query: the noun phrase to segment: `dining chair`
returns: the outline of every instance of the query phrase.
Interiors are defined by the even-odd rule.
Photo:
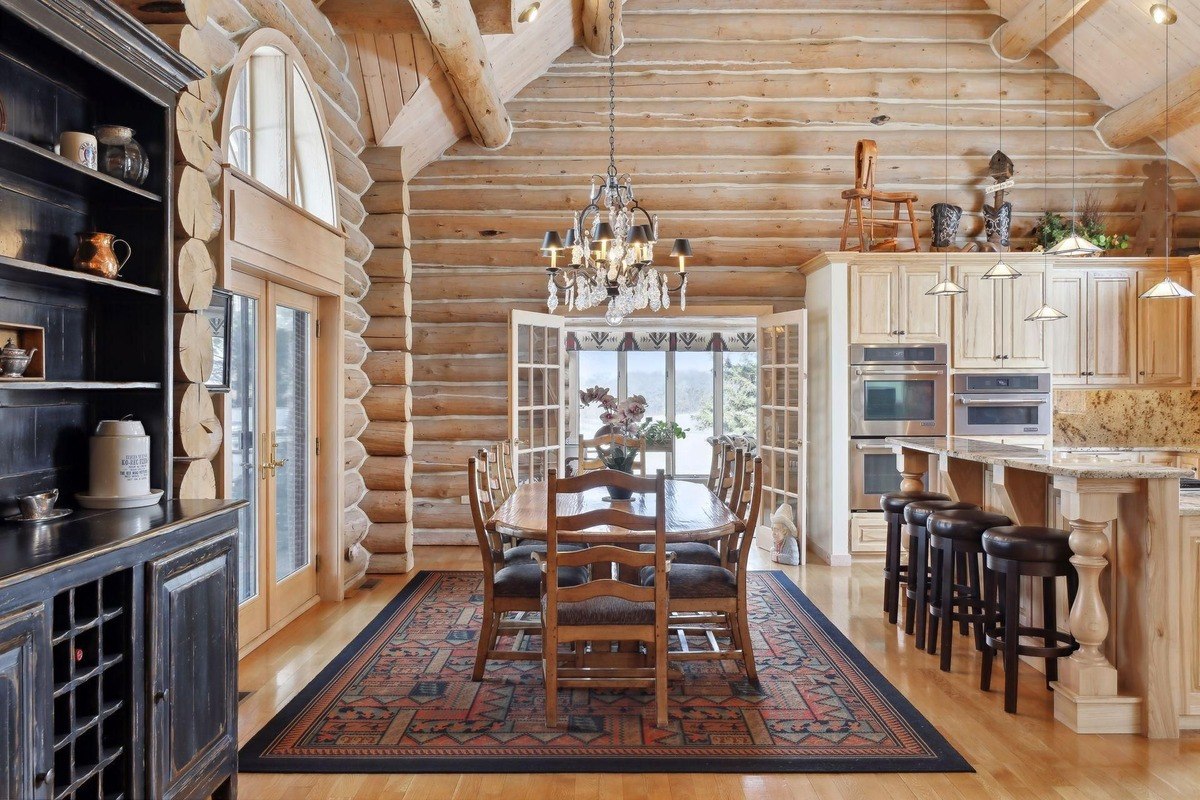
[[[468,484],[471,513],[483,564],[483,611],[472,681],[482,680],[488,659],[523,660],[541,660],[541,652],[522,650],[527,635],[542,630],[541,620],[504,618],[506,614],[518,612],[541,613],[542,572],[531,556],[538,547],[532,544],[506,548],[501,533],[489,531],[486,524],[493,511],[487,495],[486,475],[477,459],[471,457],[468,461]],[[587,570],[566,566],[557,571],[558,584],[566,586],[575,586],[587,582]],[[499,639],[510,634],[516,639],[512,650],[498,650]]]
[[[486,464],[487,481],[493,506],[498,507],[504,502],[511,493],[503,477],[504,467],[504,456],[502,450],[502,444],[497,442],[486,448],[480,448],[479,454],[486,454],[487,459]]]
[[[666,550],[666,513],[665,476],[660,469],[654,478],[637,477],[613,470],[598,470],[575,477],[559,479],[554,469],[548,471],[547,502],[547,551],[533,557],[541,564],[545,577],[545,590],[541,601],[543,629],[543,665],[546,687],[546,714],[548,726],[557,726],[559,688],[611,689],[616,688],[642,688],[654,691],[657,725],[667,724],[667,585],[645,587],[635,580],[643,568],[669,575],[669,557]],[[594,509],[575,515],[558,516],[558,495],[584,492],[599,487],[615,487],[655,496],[654,516],[639,515],[615,508]],[[563,551],[561,544],[579,536],[577,532],[607,525],[629,531],[654,531],[655,541],[652,553],[608,544],[593,545],[583,550]],[[590,641],[642,642],[652,659],[652,665],[589,666],[578,650]],[[581,585],[566,585],[562,580],[562,568],[575,569],[616,563],[619,573],[633,574],[633,583],[611,577],[595,577]],[[560,666],[559,643],[575,643],[577,657]]]
[[[681,648],[668,654],[674,660],[742,660],[749,681],[757,685],[758,679],[749,627],[746,583],[750,556],[761,508],[762,460],[755,456],[750,473],[752,483],[743,521],[744,529],[729,538],[731,550],[723,565],[674,563],[667,574],[670,626]],[[643,568],[641,579],[644,586],[658,586],[660,572]],[[708,649],[691,649],[688,636],[703,636],[708,644]],[[732,647],[722,650],[716,637],[728,635]]]
[[[644,476],[646,472],[645,448],[646,443],[644,438],[634,437],[611,433],[607,433],[588,439],[581,437],[578,444],[579,460],[577,468],[578,474],[605,469],[606,465],[600,457],[599,450],[601,446],[610,446],[618,445],[637,448],[637,454],[633,463],[633,468],[637,474]]]
[[[754,485],[752,474],[754,460],[743,447],[733,449],[732,457],[722,456],[722,462],[732,465],[728,471],[730,488],[723,501],[730,510],[742,519],[748,514]],[[714,566],[727,566],[729,561],[738,559],[736,547],[730,548],[730,540],[727,536],[716,545],[706,542],[680,542],[667,544],[668,552],[673,553],[675,564],[700,564]],[[642,545],[643,550],[649,549],[650,545]]]
[[[499,443],[500,451],[499,476],[503,491],[506,497],[515,491],[517,484],[513,461],[516,442],[512,440],[504,440]]]
[[[723,502],[727,502],[732,491],[736,470],[736,445],[732,437],[724,435],[720,439],[722,448],[720,472],[720,477],[713,491]]]

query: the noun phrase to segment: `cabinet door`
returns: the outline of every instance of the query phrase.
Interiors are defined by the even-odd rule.
[[[967,290],[964,294],[954,295],[953,300],[953,329],[952,366],[957,369],[999,369],[1002,364],[998,357],[1001,353],[1001,342],[996,335],[998,330],[997,301],[999,293],[996,288],[997,281],[982,280],[982,275],[987,271],[987,267],[961,266],[956,268],[956,281]]]
[[[1007,369],[1045,369],[1048,365],[1047,331],[1044,323],[1029,322],[1024,319],[1045,303],[1044,268],[1039,267],[1022,267],[1022,276],[1004,281],[1001,295],[1004,308],[999,317],[1001,328],[997,334],[1004,344],[1002,364]]]
[[[1190,357],[1191,321],[1190,314],[1191,300],[1144,300],[1138,299],[1137,303],[1137,383],[1151,385],[1188,385],[1190,378]],[[1157,270],[1140,270],[1138,274],[1138,295],[1162,279],[1162,273]],[[1186,272],[1178,271],[1173,274],[1174,279],[1185,286],[1190,286],[1190,277]]]
[[[1133,270],[1105,270],[1089,270],[1087,300],[1089,367],[1088,384],[1121,385],[1136,382],[1136,308],[1137,272]]]
[[[209,794],[215,787],[192,785],[197,781],[224,772],[220,765],[224,760],[232,770],[236,756],[236,654],[237,650],[235,532],[230,531],[148,564],[148,610],[151,635],[149,652],[150,730],[150,796],[160,798]]]
[[[50,652],[44,607],[40,605],[18,611],[0,619],[0,798],[45,798],[51,796],[51,713]]]
[[[1055,269],[1050,282],[1050,305],[1068,315],[1065,319],[1046,324],[1051,326],[1051,364],[1054,384],[1059,387],[1084,385],[1087,381],[1087,324],[1087,272],[1078,270],[1059,270]]]
[[[941,273],[938,268],[907,266],[898,268],[899,327],[902,342],[943,342],[947,340],[945,305],[945,299],[925,294],[939,282]]]
[[[892,343],[897,341],[897,333],[901,328],[897,310],[897,269],[893,266],[872,266],[852,265],[850,272],[850,292],[851,318],[850,343],[855,344],[882,343]]]

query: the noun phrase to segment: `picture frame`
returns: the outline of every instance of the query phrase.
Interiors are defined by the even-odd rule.
[[[229,328],[232,310],[233,293],[227,289],[213,289],[213,295],[209,306],[201,312],[211,329],[213,346],[213,371],[205,385],[212,393],[228,393],[230,389],[231,341],[229,334]]]

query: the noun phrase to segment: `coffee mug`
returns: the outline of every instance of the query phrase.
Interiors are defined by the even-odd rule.
[[[94,134],[74,131],[67,131],[60,134],[58,149],[59,154],[67,159],[94,170],[98,168],[98,143]]]
[[[50,491],[18,497],[18,504],[22,518],[30,520],[39,519],[47,517],[53,509],[59,497],[59,491],[55,489]]]

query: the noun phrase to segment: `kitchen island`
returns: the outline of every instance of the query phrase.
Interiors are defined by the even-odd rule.
[[[886,440],[897,450],[902,491],[920,490],[927,484],[956,498],[1008,516],[1015,524],[1048,525],[1070,530],[1071,561],[1079,575],[1079,592],[1066,618],[1080,648],[1060,664],[1059,680],[1052,684],[1056,719],[1079,733],[1140,733],[1155,738],[1177,738],[1181,729],[1200,729],[1200,604],[1195,591],[1200,570],[1200,520],[1193,497],[1180,498],[1179,479],[1193,474],[1190,469],[1105,459],[1093,455],[1036,449],[960,437],[897,437]],[[1022,616],[1040,614],[1040,591],[1030,584],[1022,596]],[[926,476],[933,454],[937,457],[937,475]]]

